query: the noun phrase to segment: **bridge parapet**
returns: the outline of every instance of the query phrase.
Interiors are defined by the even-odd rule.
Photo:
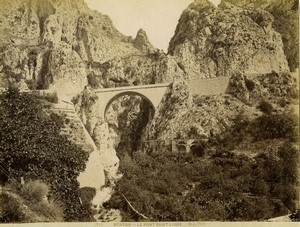
[[[167,89],[170,85],[170,83],[164,83],[162,84],[155,84],[145,85],[131,86],[123,87],[107,88],[95,89],[94,92],[96,93],[99,98],[96,105],[100,113],[99,113],[102,118],[105,119],[105,115],[108,108],[114,100],[115,100],[122,96],[127,95],[137,95],[142,97],[149,101],[152,105],[154,109],[155,110],[158,106]]]
[[[94,89],[94,92],[97,93],[107,92],[122,91],[139,90],[149,89],[158,88],[165,88],[169,86],[170,86],[171,83],[163,83],[161,84],[154,84],[144,85],[130,86],[118,87],[108,88],[104,88]]]

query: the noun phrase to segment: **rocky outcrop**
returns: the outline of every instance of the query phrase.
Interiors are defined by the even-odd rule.
[[[280,107],[284,107],[292,102],[290,100],[297,98],[298,93],[296,79],[289,74],[285,73],[278,73],[274,72],[253,76],[248,76],[238,72],[230,78],[229,85],[227,91],[228,94],[230,94],[246,104],[254,106],[263,101],[267,101],[279,106]]]
[[[133,39],[133,44],[136,48],[145,53],[155,52],[154,51],[155,49],[149,41],[146,32],[142,29],[140,29],[137,34],[134,40]]]
[[[142,139],[164,140],[166,144],[170,144],[172,140],[181,138],[188,139],[208,139],[222,134],[230,129],[234,124],[235,118],[241,113],[246,113],[247,117],[254,118],[262,114],[258,107],[262,101],[270,103],[273,107],[275,111],[280,112],[290,108],[297,98],[298,94],[296,79],[287,73],[277,73],[273,71],[271,73],[249,76],[238,71],[230,77],[228,86],[225,94],[211,94],[207,95],[192,93],[189,85],[182,80],[175,81],[167,93],[156,111],[153,119],[146,127]]]
[[[238,113],[243,110],[247,112],[256,112],[255,108],[250,107],[245,105],[237,99],[230,95],[216,95],[204,96],[192,95],[189,91],[188,86],[181,81],[177,81],[172,87],[166,95],[161,104],[156,111],[153,119],[150,124],[146,127],[143,139],[157,139],[165,141],[169,145],[174,138],[178,139],[183,138],[188,139],[192,138],[197,139],[208,139],[225,131],[232,126],[233,120]]]
[[[1,86],[8,86],[9,83],[19,82],[19,80],[26,81],[29,88],[45,89],[49,88],[71,99],[74,95],[79,93],[87,83],[86,76],[86,62],[98,62],[102,63],[116,57],[122,57],[134,54],[142,54],[134,45],[131,39],[123,35],[115,29],[110,18],[98,12],[90,10],[82,0],[79,1],[45,0],[42,5],[38,0],[9,1],[5,0],[1,2],[0,17],[0,46]]]
[[[51,51],[49,55],[48,62],[48,72],[42,76],[45,78],[44,81],[48,80],[48,88],[58,94],[58,97],[63,98],[69,100],[81,91],[82,91],[87,82],[85,66],[78,54],[72,50],[70,46],[64,43],[62,43],[54,47]]]
[[[169,82],[173,81],[173,78],[185,78],[186,74],[178,64],[174,58],[163,53],[164,52],[157,51],[144,55],[132,55],[127,57],[121,58],[115,58],[109,61],[102,64],[90,64],[88,71],[88,81],[90,85],[94,88],[105,87],[114,87],[134,85],[151,84]]]
[[[265,1],[257,0],[247,0],[243,1],[237,0],[226,0],[230,3],[240,7],[252,9],[263,9],[269,12],[273,15],[274,19],[273,26],[275,30],[281,34],[283,42],[284,48],[284,52],[287,58],[291,71],[295,71],[295,69],[299,68],[299,27],[299,0],[263,0]]]
[[[272,27],[273,17],[268,12],[260,10],[245,10],[229,4],[223,1],[217,8],[207,0],[198,0],[193,3],[183,12],[173,37],[170,42],[168,51],[171,55],[176,57],[187,73],[193,78],[209,78],[221,76],[229,76],[238,69],[246,74],[261,73],[267,73],[272,71],[281,72],[289,72],[286,58],[283,52],[283,46],[280,34],[274,31]]]

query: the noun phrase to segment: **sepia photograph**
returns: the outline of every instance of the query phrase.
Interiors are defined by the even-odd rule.
[[[0,226],[41,224],[45,226],[119,226],[197,226],[241,223],[284,224],[299,224],[300,216],[299,60],[299,0],[0,0]]]

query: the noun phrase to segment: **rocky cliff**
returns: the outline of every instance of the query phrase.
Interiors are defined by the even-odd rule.
[[[138,37],[135,45],[132,39],[123,35],[115,29],[110,18],[98,12],[90,10],[83,1],[64,1],[46,0],[42,2],[36,0],[8,1],[6,0],[1,2],[0,22],[1,46],[0,56],[1,72],[1,86],[6,86],[10,83],[25,81],[30,88],[35,88],[42,89],[49,88],[60,93],[70,99],[75,94],[82,90],[87,83],[86,76],[86,62],[98,62],[102,63],[116,57],[121,57],[129,55],[141,53],[135,46],[136,45],[143,45]],[[62,92],[68,90],[67,93]]]
[[[150,53],[148,52],[153,52],[155,49],[149,41],[146,32],[142,29],[140,29],[137,34],[134,40],[133,39],[133,43],[135,47],[143,52]]]
[[[156,52],[145,54],[133,55],[121,58],[117,57],[109,61],[102,64],[90,64],[87,77],[88,78],[88,82],[93,88],[106,87],[135,86],[136,85],[151,84],[168,82],[172,82],[174,77],[185,78],[186,74],[180,67],[177,62],[175,58],[167,55],[160,51],[154,51]]]
[[[285,104],[289,104],[291,100],[297,93],[294,79],[288,74],[289,70],[280,35],[272,28],[273,16],[264,10],[248,10],[231,5],[223,1],[218,7],[205,0],[195,0],[182,14],[174,35],[170,42],[169,49],[169,54],[177,60],[180,67],[185,73],[185,79],[180,79],[174,83],[157,110],[153,120],[146,128],[144,138],[159,139],[169,141],[175,138],[204,138],[208,139],[228,130],[234,123],[234,119],[242,112],[246,112],[250,118],[254,118],[262,114],[257,108],[260,102],[266,100],[273,104],[280,111]],[[214,84],[214,80],[198,80],[202,78],[210,78],[227,76],[229,80],[220,80],[215,83],[227,83],[219,91],[212,94],[207,90],[207,96],[201,92],[210,84]],[[196,85],[199,81],[203,86]],[[219,89],[215,85],[214,88],[209,90]]]
[[[240,7],[252,9],[263,9],[271,13],[274,18],[273,26],[275,30],[281,34],[283,42],[284,48],[284,52],[288,60],[289,66],[292,71],[299,67],[299,55],[298,51],[299,47],[299,0],[266,0],[262,1],[258,0],[252,1],[226,0],[230,3]]]
[[[176,57],[190,77],[195,78],[207,78],[223,76],[229,76],[237,69],[247,74],[271,72],[273,70],[277,72],[288,72],[289,68],[287,64],[286,58],[282,50],[283,46],[280,34],[275,31],[272,26],[273,18],[271,14],[265,11],[259,10],[245,10],[222,1],[218,7],[206,0],[195,0],[182,14],[174,35],[170,42],[168,51],[171,55]]]
[[[156,49],[150,43],[144,30],[140,29],[134,39],[125,36],[115,29],[110,18],[98,12],[90,10],[83,1],[62,1],[46,0],[41,3],[37,0],[9,1],[5,0],[0,13],[1,17],[0,30],[1,37],[0,62],[1,68],[0,87],[6,87],[10,84],[17,84],[20,88],[39,89],[50,89],[58,94],[59,98],[69,100],[83,90],[84,86],[89,84],[93,87],[112,87],[117,86],[158,83],[172,80],[174,75],[182,78],[184,73],[175,60]]]

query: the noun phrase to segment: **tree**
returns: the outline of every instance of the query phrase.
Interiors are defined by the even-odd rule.
[[[60,134],[60,130],[63,126],[64,119],[60,116],[52,113],[46,101],[35,97],[27,93],[20,93],[16,88],[10,88],[0,96],[0,102],[0,161],[6,163],[10,171],[10,178],[19,180],[21,176],[26,180],[41,180],[51,185],[50,195],[54,198],[63,201],[65,208],[65,216],[66,220],[79,220],[79,213],[85,213],[80,205],[78,192],[79,188],[77,180],[79,173],[85,169],[85,165],[89,155],[78,146],[70,142],[66,136]]]

